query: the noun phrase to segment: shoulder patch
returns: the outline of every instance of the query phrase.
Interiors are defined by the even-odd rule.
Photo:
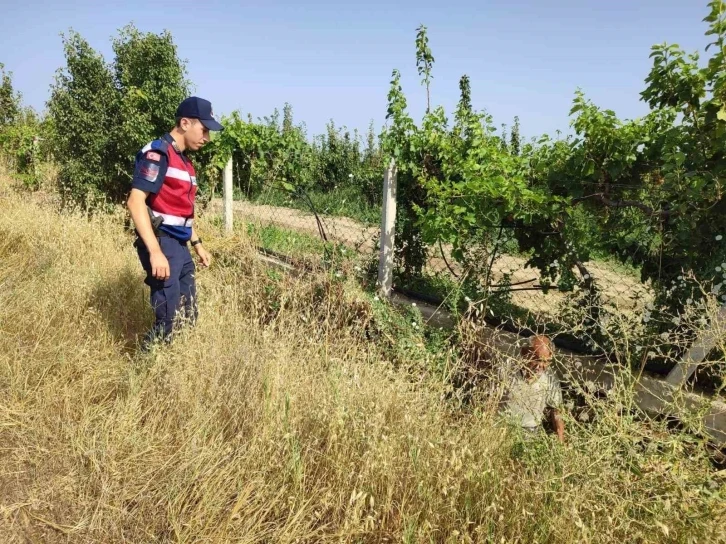
[[[150,151],[146,153],[146,157],[148,160],[159,161],[161,160],[161,155],[158,153],[154,151]]]
[[[144,161],[140,166],[139,173],[141,177],[147,181],[151,182],[155,182],[158,176],[159,172],[159,166],[160,165]]]

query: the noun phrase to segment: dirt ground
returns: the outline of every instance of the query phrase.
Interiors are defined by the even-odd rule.
[[[652,296],[650,290],[635,276],[623,273],[603,262],[592,261],[584,263],[601,292],[603,300],[626,312],[638,312]],[[314,215],[303,211],[289,208],[254,204],[247,201],[235,201],[233,205],[235,215],[250,221],[287,228],[319,237],[319,229]],[[379,228],[366,226],[351,218],[320,216],[328,239],[344,243],[359,253],[370,253],[374,251]],[[555,315],[565,304],[572,295],[551,291],[547,294],[533,290],[512,291],[512,298],[514,303],[536,313]],[[493,267],[493,276],[496,282],[506,274],[511,274],[511,283],[527,282],[514,288],[526,288],[538,284],[539,272],[535,269],[525,267],[526,259],[518,256],[504,255],[497,259]],[[450,274],[446,263],[437,249],[427,264],[428,271]],[[214,199],[210,204],[210,212],[221,213],[223,209],[222,199]],[[447,262],[458,275],[462,271],[450,257],[448,250],[444,247]]]
[[[264,224],[271,224],[309,234],[319,237],[319,230],[314,214],[290,208],[267,205],[255,204],[248,201],[234,201],[233,206],[235,215],[248,220],[257,221]],[[367,227],[355,220],[343,217],[336,217],[320,216],[326,236],[330,239],[350,245],[362,252],[373,252],[375,248],[375,238],[378,233],[379,229],[375,227]],[[214,213],[221,213],[223,209],[223,203],[221,199],[215,199],[209,204]]]

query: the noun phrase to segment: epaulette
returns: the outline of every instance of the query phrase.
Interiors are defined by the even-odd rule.
[[[159,151],[167,155],[168,155],[169,144],[166,140],[162,139],[158,139],[151,142],[151,149],[156,150],[154,151]]]
[[[168,152],[169,144],[166,140],[162,139],[156,139],[151,142],[142,148],[141,152],[142,154],[152,150],[155,151],[160,152],[168,156]]]

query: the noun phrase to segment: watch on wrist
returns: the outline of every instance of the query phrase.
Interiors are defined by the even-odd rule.
[[[191,242],[191,245],[192,247],[202,243],[202,239],[200,238],[199,238],[196,240]]]

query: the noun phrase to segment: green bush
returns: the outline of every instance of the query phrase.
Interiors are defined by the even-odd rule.
[[[60,184],[65,196],[76,202],[87,205],[100,200],[119,202],[129,191],[135,153],[146,143],[158,137],[173,126],[175,109],[189,91],[184,64],[178,57],[171,35],[167,32],[160,34],[142,33],[130,25],[120,31],[113,43],[114,59],[110,65],[75,31],[63,37],[66,66],[57,73],[47,110],[54,128],[53,139],[56,155],[61,164]]]
[[[23,108],[21,94],[15,91],[12,84],[12,74],[5,71],[4,65],[0,62],[0,151],[7,166],[22,179],[26,186],[33,188],[37,186],[36,165],[46,147],[40,143],[45,141],[41,136],[45,129],[35,112],[30,108]]]
[[[209,155],[209,164],[220,171],[228,160],[232,158],[236,186],[240,194],[249,199],[258,199],[263,194],[277,191],[296,194],[295,198],[303,202],[302,191],[311,195],[335,195],[337,191],[345,190],[347,194],[355,194],[360,201],[346,208],[356,210],[356,216],[370,218],[367,210],[380,205],[383,173],[380,147],[376,145],[372,127],[369,132],[366,146],[363,151],[357,132],[352,135],[344,129],[336,128],[332,122],[328,125],[326,134],[316,137],[309,141],[303,125],[294,125],[292,117],[292,108],[286,103],[282,124],[277,110],[269,117],[253,122],[250,116],[245,121],[238,111],[223,120],[225,129],[204,152]]]
[[[388,100],[388,119],[392,121],[383,138],[385,156],[395,158],[398,171],[397,265],[403,278],[422,274],[427,247],[440,243],[452,245],[452,255],[485,290],[491,285],[491,261],[501,253],[500,229],[514,233],[520,252],[529,256],[527,264],[539,270],[541,285],[570,292],[580,286],[595,300],[593,279],[582,265],[595,255],[609,255],[639,270],[643,281],[651,282],[656,291],[655,306],[671,313],[681,311],[686,300],[700,298],[697,286],[706,282],[726,301],[726,201],[722,198],[726,172],[726,2],[712,0],[705,20],[710,41],[708,62],[699,62],[698,54],[687,54],[676,45],[657,45],[652,48],[652,66],[641,96],[651,109],[641,120],[621,121],[613,111],[601,109],[577,91],[571,112],[574,137],[562,140],[546,138],[523,145],[516,120],[511,142],[497,133],[490,115],[473,111],[468,77],[460,78],[461,98],[451,124],[442,108],[429,105],[419,125],[409,116],[398,70],[394,70]],[[419,27],[416,40],[417,68],[428,97],[433,61],[425,27]],[[674,323],[649,331],[657,335],[680,326]],[[593,328],[602,325],[597,315],[590,316]],[[657,322],[655,309],[649,327]]]

